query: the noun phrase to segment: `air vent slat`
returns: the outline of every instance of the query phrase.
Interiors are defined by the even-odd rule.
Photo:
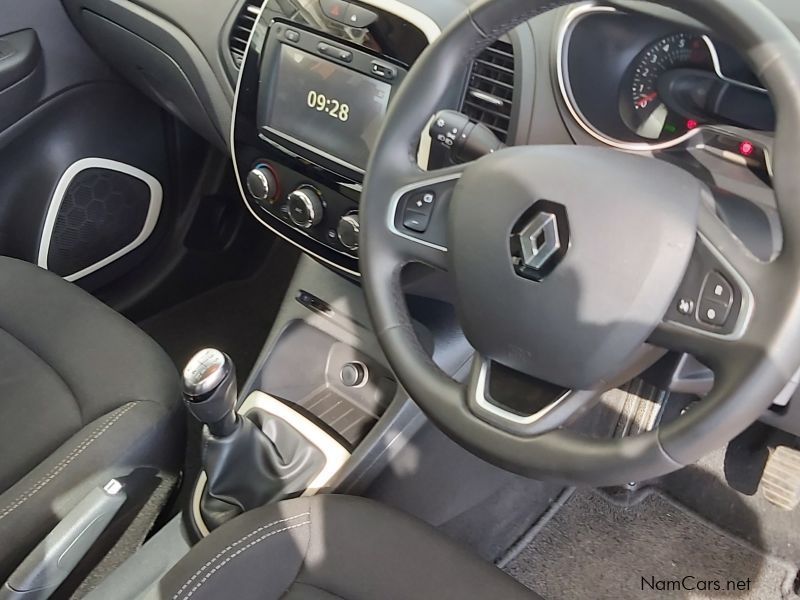
[[[513,84],[505,83],[498,80],[489,76],[481,74],[482,73],[473,72],[472,77],[486,82],[491,85],[495,85],[503,87],[508,89],[513,92]]]
[[[508,59],[513,63],[514,58],[513,51],[506,51],[499,47],[490,47],[486,52],[490,55],[498,55],[504,57]]]
[[[462,102],[461,111],[474,120],[482,123],[494,131],[502,142],[507,142],[513,106],[515,63],[513,46],[507,42],[497,41],[483,52],[473,61],[468,88]]]
[[[239,14],[231,30],[228,40],[229,51],[232,59],[237,69],[241,68],[249,38],[261,8],[261,1],[253,0],[247,0]]]
[[[476,111],[481,111],[486,114],[502,119],[511,120],[507,112],[501,112],[503,109],[496,110],[478,102],[474,102],[470,100],[465,100],[465,106],[470,108]]]
[[[506,74],[512,78],[513,78],[514,74],[513,68],[509,68],[501,65],[483,60],[477,59],[475,63],[485,68],[489,71],[497,71]]]

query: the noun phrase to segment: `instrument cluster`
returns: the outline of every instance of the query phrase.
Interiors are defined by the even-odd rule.
[[[567,106],[579,124],[594,137],[612,146],[634,149],[655,149],[676,146],[704,130],[725,126],[755,131],[774,131],[775,114],[769,96],[735,50],[704,32],[685,29],[675,23],[640,13],[626,12],[607,6],[583,6],[567,18],[560,40],[558,62],[559,83]]]

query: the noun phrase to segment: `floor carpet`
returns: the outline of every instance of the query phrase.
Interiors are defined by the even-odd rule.
[[[567,496],[516,545],[502,565],[509,574],[548,600],[679,598],[695,599],[716,598],[744,598],[758,600],[796,598],[792,590],[796,568],[784,560],[765,555],[751,544],[729,535],[674,501],[653,490],[634,506],[623,506],[596,492],[576,491]]]

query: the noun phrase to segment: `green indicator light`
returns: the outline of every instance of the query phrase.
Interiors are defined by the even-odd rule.
[[[669,133],[675,133],[677,130],[676,126],[671,124],[665,124],[664,127],[664,131],[668,132]]]

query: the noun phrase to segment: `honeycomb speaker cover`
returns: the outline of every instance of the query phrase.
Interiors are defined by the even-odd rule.
[[[78,173],[71,181],[62,199],[55,221],[49,247],[47,265],[48,269],[62,276],[68,276],[94,265],[126,247],[135,241],[145,226],[151,199],[151,191],[147,183],[131,175],[104,168],[88,168]]]

